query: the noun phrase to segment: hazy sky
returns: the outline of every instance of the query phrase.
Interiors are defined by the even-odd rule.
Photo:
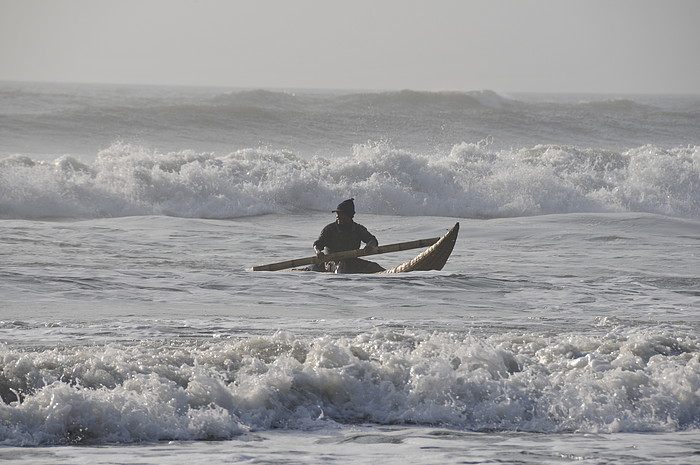
[[[0,80],[62,81],[281,88],[460,90],[641,93],[700,93],[700,0],[683,0],[243,0],[0,0]]]

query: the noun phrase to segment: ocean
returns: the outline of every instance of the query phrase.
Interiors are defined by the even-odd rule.
[[[0,90],[0,460],[22,464],[407,463],[592,464],[699,464],[700,454],[700,96],[505,94],[489,91],[462,92],[277,90],[24,83],[2,82]],[[444,270],[391,275],[346,275],[284,271],[254,273],[252,266],[313,255],[311,245],[339,202],[354,196],[358,221],[385,244],[439,236],[459,221],[460,237]],[[417,250],[370,257],[387,268],[414,257]]]

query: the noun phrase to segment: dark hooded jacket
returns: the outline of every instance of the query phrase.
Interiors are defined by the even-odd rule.
[[[318,239],[314,242],[313,246],[321,250],[328,247],[332,253],[350,250],[359,249],[362,241],[370,247],[378,247],[378,242],[376,237],[369,232],[365,226],[354,222],[344,225],[340,225],[334,222],[324,227],[320,234]]]

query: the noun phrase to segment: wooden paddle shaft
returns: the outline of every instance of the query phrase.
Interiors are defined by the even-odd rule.
[[[316,264],[364,256],[371,255],[395,252],[431,246],[437,242],[440,238],[430,238],[400,243],[390,244],[369,249],[358,249],[328,254],[321,259],[316,256],[297,259],[253,267],[253,271],[274,271],[312,264]]]

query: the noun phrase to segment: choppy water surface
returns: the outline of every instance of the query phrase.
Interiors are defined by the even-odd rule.
[[[465,94],[294,95],[270,92],[176,93],[143,89],[126,92],[118,106],[114,94],[74,90],[5,89],[2,125],[6,157],[0,161],[0,440],[0,457],[24,463],[226,463],[406,462],[425,463],[697,463],[700,383],[698,183],[697,110],[692,100],[519,100],[485,93]],[[310,246],[339,200],[355,195],[359,221],[385,244],[441,235],[459,220],[461,236],[443,271],[390,276],[350,276],[291,272],[252,272],[251,266],[311,255]],[[214,152],[201,151],[208,138],[194,138],[186,129],[204,121],[221,137]],[[324,136],[312,137],[289,114],[308,121],[330,114]],[[341,119],[374,127],[355,134],[393,135],[391,142],[360,140]],[[447,126],[431,149],[410,141],[431,132],[441,118]],[[504,132],[512,147],[474,136],[479,125]],[[148,137],[136,142],[108,138],[132,124]],[[110,141],[90,155],[60,152],[70,145],[100,144],[104,136]],[[418,250],[374,257],[385,266],[397,265]],[[629,120],[607,129],[608,139],[597,139],[609,119],[621,113]],[[96,126],[91,133],[62,126],[91,119]],[[277,148],[273,134],[278,128],[280,140],[287,135],[288,149]],[[559,113],[559,129],[541,119]],[[171,139],[161,126],[165,120],[179,136]],[[516,143],[525,132],[540,143]],[[21,133],[47,125],[33,139]],[[640,134],[652,118],[650,141]],[[541,118],[517,123],[525,112]],[[235,134],[270,142],[265,147]],[[234,130],[224,137],[223,120]],[[136,112],[130,124],[122,114]]]

